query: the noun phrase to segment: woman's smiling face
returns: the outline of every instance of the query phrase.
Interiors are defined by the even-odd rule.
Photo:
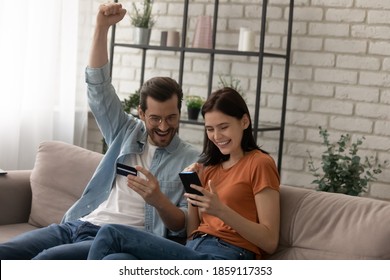
[[[205,129],[209,140],[211,141],[218,147],[222,154],[226,155],[230,154],[232,156],[242,154],[241,141],[243,136],[243,132],[248,126],[249,120],[246,114],[241,120],[225,114],[219,111],[214,110],[205,114]]]

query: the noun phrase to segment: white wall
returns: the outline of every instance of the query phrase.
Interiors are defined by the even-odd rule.
[[[290,77],[282,171],[282,183],[297,186],[314,187],[309,184],[314,178],[308,171],[308,149],[317,160],[323,150],[318,132],[319,125],[328,129],[333,140],[342,134],[349,133],[353,138],[366,137],[361,149],[362,155],[374,155],[382,161],[390,159],[390,26],[388,20],[390,16],[390,0],[296,0],[295,4]],[[255,0],[220,0],[217,48],[237,49],[239,27],[249,27],[258,32],[260,28],[261,1]],[[277,124],[280,119],[281,89],[284,65],[282,60],[265,58],[260,118],[262,122]],[[217,88],[218,74],[231,74],[241,80],[241,86],[245,90],[247,101],[252,111],[255,98],[257,59],[234,56],[217,56],[213,88]],[[122,99],[139,87],[140,63],[140,53],[134,49],[117,48],[114,60],[114,84]],[[279,52],[285,48],[288,7],[288,0],[269,0],[266,51]],[[161,30],[175,29],[180,31],[183,0],[155,0],[155,11],[158,15],[157,24],[153,30],[151,44],[159,44]],[[195,93],[205,95],[208,70],[208,56],[190,54],[186,60],[183,87],[185,94]],[[158,75],[177,77],[178,54],[153,51],[148,53],[146,78]],[[368,196],[390,200],[390,168],[387,168],[371,186]],[[214,1],[191,1],[188,39],[191,43],[197,15],[212,14]],[[203,139],[202,128],[198,126],[183,125],[180,131],[182,137],[200,147]],[[276,131],[260,134],[258,144],[276,156],[278,144]],[[128,16],[118,26],[117,41],[129,43],[133,40]],[[90,133],[88,143],[90,148],[99,149],[100,137],[96,127]],[[125,8],[131,9],[131,1],[123,1]],[[95,9],[104,1],[96,1]]]

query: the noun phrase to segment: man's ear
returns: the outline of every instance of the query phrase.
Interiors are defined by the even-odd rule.
[[[143,110],[141,109],[140,105],[138,105],[138,109],[137,107],[139,118],[144,121],[145,121],[145,114]]]

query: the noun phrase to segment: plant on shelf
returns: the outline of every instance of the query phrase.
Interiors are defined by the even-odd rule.
[[[154,25],[156,21],[154,16],[152,14],[153,0],[143,0],[139,9],[134,2],[132,3],[133,9],[132,13],[129,12],[131,23],[135,28],[134,31],[134,39],[136,44],[148,44],[150,39],[151,29]]]
[[[188,119],[193,120],[197,120],[201,109],[205,101],[203,97],[196,95],[188,95],[185,100],[186,102],[188,117]]]
[[[149,29],[153,27],[156,21],[154,17],[152,16],[153,0],[145,0],[141,3],[142,7],[143,8],[138,8],[136,4],[133,2],[132,4],[133,8],[133,12],[128,15],[130,15],[131,23],[134,27],[146,28]]]
[[[231,76],[232,75],[227,76],[219,75],[218,77],[219,79],[218,84],[218,88],[219,88],[229,87],[235,90],[239,93],[241,94],[241,95],[244,99],[246,102],[245,94],[242,89],[240,80]]]
[[[355,142],[351,143],[351,138],[349,134],[341,135],[337,143],[330,143],[329,138],[329,134],[327,130],[319,126],[319,133],[323,140],[322,143],[326,148],[321,157],[322,174],[318,173],[320,168],[315,167],[313,159],[309,151],[309,171],[313,174],[316,179],[311,182],[317,185],[317,190],[322,191],[340,193],[355,196],[360,195],[368,190],[368,183],[377,179],[376,175],[381,173],[383,165],[379,164],[373,157],[368,158],[367,156],[363,159],[357,154],[359,147],[363,143],[364,137],[358,138]],[[387,160],[383,163],[387,166]]]
[[[126,97],[122,102],[122,104],[124,111],[130,114],[130,113],[134,115],[138,115],[138,111],[137,110],[140,100],[140,95],[139,90],[136,90],[132,95],[131,93],[128,99]]]

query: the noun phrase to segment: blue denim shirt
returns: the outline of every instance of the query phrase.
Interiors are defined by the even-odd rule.
[[[88,97],[89,105],[109,148],[99,165],[79,200],[68,210],[63,218],[62,222],[76,220],[90,213],[108,198],[116,175],[116,162],[123,163],[125,156],[129,154],[142,154],[147,140],[147,132],[143,121],[130,115],[123,111],[121,103],[111,83],[109,72],[109,63],[101,68],[96,69],[86,68],[86,81],[88,85]],[[176,135],[168,146],[163,148],[157,148],[154,155],[150,168],[151,173],[157,177],[162,192],[176,205],[187,215],[187,203],[183,195],[184,191],[178,173],[198,159],[200,152],[190,145],[182,140]],[[168,232],[154,207],[145,202],[145,230],[160,236],[175,236],[185,234],[185,229],[179,232]]]

